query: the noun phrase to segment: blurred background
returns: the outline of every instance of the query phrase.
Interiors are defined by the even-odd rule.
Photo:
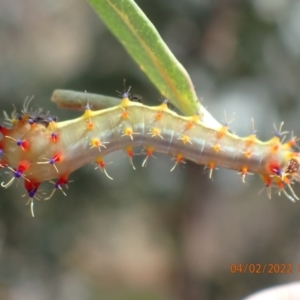
[[[109,180],[91,164],[72,174],[67,197],[57,191],[50,201],[35,201],[35,219],[31,216],[22,184],[15,183],[8,190],[0,188],[0,299],[19,300],[77,299],[134,300],[153,300],[240,299],[262,288],[298,280],[300,259],[300,202],[294,203],[273,191],[273,198],[269,199],[258,176],[249,176],[244,184],[236,172],[225,170],[214,171],[213,181],[209,180],[202,167],[189,162],[169,173],[173,163],[169,157],[159,155],[149,161],[146,168],[140,167],[144,157],[138,156],[133,159],[138,170],[134,172],[123,152],[109,154],[107,170],[114,180]],[[285,120],[285,129],[299,136],[300,92],[300,2],[296,0],[172,0],[138,0],[138,4],[154,24],[175,55],[188,71],[204,106],[220,121],[224,121],[224,110],[228,119],[234,118],[230,129],[242,136],[250,134],[252,117],[260,139],[267,140],[275,133],[274,125]],[[77,117],[79,113],[58,109],[50,100],[52,91],[58,88],[92,92],[116,96],[116,90],[123,90],[123,78],[134,92],[143,95],[145,104],[158,105],[160,95],[84,0],[1,0],[0,5],[0,110],[12,111],[14,105],[20,109],[26,97],[35,96],[31,107],[43,107],[61,120]],[[230,265],[247,263],[288,263],[293,265],[293,274],[234,274],[230,272]],[[42,192],[51,193],[51,184],[44,184]],[[9,175],[2,172],[0,180],[7,182]],[[300,184],[295,184],[295,190],[300,196]]]

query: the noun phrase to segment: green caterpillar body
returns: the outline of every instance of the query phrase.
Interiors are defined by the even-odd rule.
[[[201,114],[188,117],[181,116],[169,109],[166,101],[155,107],[149,107],[137,102],[130,101],[125,93],[123,98],[119,105],[93,112],[88,106],[82,116],[76,119],[62,122],[58,122],[47,115],[38,116],[34,118],[24,109],[20,115],[15,114],[10,118],[11,128],[1,126],[0,148],[1,156],[0,164],[2,168],[8,168],[12,174],[12,178],[7,182],[2,182],[2,186],[6,188],[16,179],[23,178],[25,187],[28,193],[33,215],[33,200],[42,182],[56,179],[54,191],[58,189],[62,190],[63,185],[68,183],[69,174],[87,163],[96,163],[101,170],[111,179],[107,172],[104,157],[109,153],[121,149],[126,152],[133,166],[132,159],[135,147],[143,147],[145,155],[144,167],[154,152],[164,153],[171,156],[174,161],[173,169],[179,164],[187,160],[204,165],[210,169],[210,177],[215,167],[219,166],[238,171],[244,181],[247,173],[259,173],[267,187],[277,186],[279,193],[283,192],[290,200],[298,199],[291,187],[292,180],[299,180],[299,153],[293,150],[297,139],[291,138],[287,143],[281,143],[281,136],[280,132],[270,140],[266,142],[259,141],[253,133],[246,137],[242,138],[230,133],[227,126],[221,124],[219,128],[211,128],[201,121]],[[291,193],[286,192],[286,186]]]

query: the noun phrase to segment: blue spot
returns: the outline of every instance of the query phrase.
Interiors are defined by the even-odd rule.
[[[14,177],[16,178],[20,178],[22,176],[22,172],[18,170],[15,170],[14,173]]]
[[[33,188],[32,190],[28,191],[28,194],[30,198],[34,198],[35,195],[37,191],[37,188]]]

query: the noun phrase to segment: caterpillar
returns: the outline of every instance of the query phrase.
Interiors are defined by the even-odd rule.
[[[41,110],[34,112],[28,109],[30,100],[25,102],[23,110],[18,114],[15,110],[10,117],[5,112],[5,120],[10,126],[0,125],[0,167],[9,171],[11,178],[7,182],[3,181],[0,186],[7,188],[16,180],[23,180],[28,194],[32,217],[34,214],[33,207],[35,198],[42,182],[55,180],[53,191],[44,200],[50,199],[56,190],[61,190],[65,196],[63,188],[68,182],[71,173],[85,164],[94,163],[109,179],[113,179],[107,172],[104,158],[108,153],[122,149],[126,153],[131,164],[134,169],[133,159],[135,147],[143,147],[145,156],[142,166],[146,165],[156,151],[171,156],[173,161],[172,171],[187,160],[203,165],[208,169],[210,179],[214,169],[218,166],[237,171],[244,182],[247,174],[256,173],[261,177],[270,197],[272,187],[276,187],[278,195],[282,193],[292,201],[299,200],[292,188],[293,183],[300,180],[299,173],[300,160],[299,155],[295,148],[298,139],[294,136],[284,143],[286,132],[282,132],[282,124],[273,137],[269,141],[263,142],[257,139],[254,129],[249,136],[242,138],[230,132],[227,124],[222,124],[217,128],[209,126],[203,122],[201,114],[197,113],[188,117],[179,115],[175,112],[169,109],[167,100],[162,101],[160,105],[153,107],[146,106],[139,101],[131,101],[129,91],[123,93],[120,103],[112,107],[93,111],[88,103],[84,108],[84,112],[81,117],[71,120],[59,122],[57,118]]]

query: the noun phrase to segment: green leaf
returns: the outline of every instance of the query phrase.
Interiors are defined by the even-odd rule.
[[[184,113],[188,115],[192,115],[199,111],[200,107],[190,78],[183,66],[180,64],[166,45],[153,25],[133,0],[88,0],[103,21],[123,45],[128,52],[150,79],[162,94],[167,94],[167,98]]]
[[[208,126],[218,129],[220,125],[199,102],[191,80],[188,74],[184,68],[177,60],[164,42],[155,28],[142,11],[133,0],[88,0],[103,21],[125,48],[158,89],[162,95],[167,92],[168,99],[186,115],[193,115],[197,113],[201,114],[203,122]]]

